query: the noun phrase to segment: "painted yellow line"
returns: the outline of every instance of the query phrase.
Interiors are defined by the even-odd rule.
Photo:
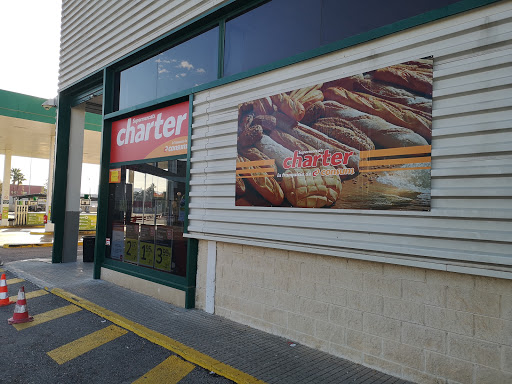
[[[48,292],[42,289],[40,290],[28,292],[25,293],[25,297],[26,299],[30,299],[42,296],[48,294]],[[11,301],[17,301],[17,295],[10,297],[11,299]]]
[[[36,244],[5,244],[4,243],[3,248],[22,248],[41,247],[49,247],[53,246],[53,243],[38,243]]]
[[[15,324],[13,325],[18,331],[38,325],[61,317],[80,311],[81,309],[80,307],[73,305],[67,305],[69,306],[62,307],[46,312],[33,316],[35,321],[19,324]],[[29,308],[28,310],[29,314],[30,314]]]
[[[140,336],[177,354],[190,362],[222,376],[239,384],[264,384],[266,383],[254,377],[191,348],[167,336],[161,334],[135,322],[129,320],[115,313],[97,305],[87,300],[58,288],[53,288],[51,293],[63,298],[124,328]]]
[[[26,280],[19,278],[12,278],[14,279],[10,279],[6,280],[6,283],[7,285],[21,283],[19,282],[23,282]]]
[[[158,384],[162,383],[171,384],[176,384],[195,368],[195,366],[189,362],[185,361],[175,355],[168,358],[160,364],[132,383],[133,384],[143,384],[141,383]]]
[[[60,365],[75,358],[84,354],[125,334],[129,332],[126,330],[111,324],[110,326],[85,336],[46,353]]]

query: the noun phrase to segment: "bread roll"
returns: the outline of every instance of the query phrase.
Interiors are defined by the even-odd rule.
[[[304,106],[299,102],[291,98],[284,93],[275,95],[271,96],[271,100],[277,107],[281,111],[288,116],[298,121],[302,120],[304,116],[305,112]]]
[[[340,196],[342,188],[342,183],[338,175],[328,176],[322,176],[320,169],[334,169],[331,167],[324,168],[296,168],[287,170],[283,176],[283,187],[286,198],[294,207],[309,208],[319,208],[333,205]]]

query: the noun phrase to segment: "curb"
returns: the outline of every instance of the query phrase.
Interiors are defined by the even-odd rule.
[[[170,351],[175,353],[190,362],[215,373],[221,376],[233,381],[238,384],[266,384],[265,382],[217,360],[183,344],[169,337],[152,330],[142,325],[127,319],[115,313],[97,305],[87,300],[65,291],[59,288],[49,289],[45,287],[47,291],[112,322],[113,323],[128,330],[149,341],[165,348]]]
[[[36,243],[34,244],[5,244],[4,243],[3,248],[23,248],[42,247],[52,247],[53,245],[53,243]],[[81,246],[83,246],[83,242],[81,241],[76,245]]]

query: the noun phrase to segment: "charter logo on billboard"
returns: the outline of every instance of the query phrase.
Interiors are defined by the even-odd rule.
[[[187,153],[189,121],[189,102],[181,103],[142,114],[125,119],[113,122],[112,128],[110,162],[115,163],[129,161],[182,155]]]

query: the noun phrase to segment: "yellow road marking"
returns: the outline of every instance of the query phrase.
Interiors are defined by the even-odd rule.
[[[196,367],[192,364],[183,360],[182,360],[175,355],[168,358],[140,378],[133,382],[132,384],[140,384],[144,383],[157,384],[163,383],[170,384],[176,384]]]
[[[48,294],[48,292],[42,289],[40,290],[28,292],[25,293],[25,297],[26,299],[30,299],[42,296]],[[17,301],[17,295],[10,297],[11,301]]]
[[[24,279],[18,278],[12,278],[14,279],[10,279],[6,280],[6,283],[7,285],[19,283],[25,281]]]
[[[60,365],[90,351],[91,350],[109,342],[129,332],[128,331],[114,325],[110,325],[110,326],[85,336],[46,353]]]
[[[129,320],[115,313],[97,305],[87,300],[58,288],[54,288],[50,292],[63,298],[124,328],[127,329],[153,343],[161,346],[177,354],[190,362],[222,376],[239,384],[264,384],[266,383],[248,374],[212,358],[169,337],[161,334],[135,322]]]
[[[2,272],[6,272],[5,271],[3,268],[0,268],[0,273]]]
[[[34,321],[20,324],[14,324],[13,326],[19,331],[37,325],[59,318],[79,311],[81,310],[81,308],[72,304],[67,306],[58,308],[53,310],[36,315],[34,315]]]

